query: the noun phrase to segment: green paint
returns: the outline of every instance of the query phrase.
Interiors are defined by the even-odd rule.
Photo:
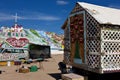
[[[35,35],[40,38],[40,36],[37,32],[36,30],[30,29],[31,32]]]
[[[76,41],[75,48],[75,54],[74,58],[79,58],[80,60],[80,54],[79,56],[80,51],[79,50],[79,46],[78,41]]]
[[[8,32],[8,36],[11,37],[11,32]]]
[[[16,37],[18,37],[18,33],[16,33]]]

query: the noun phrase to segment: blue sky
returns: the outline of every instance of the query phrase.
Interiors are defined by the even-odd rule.
[[[80,1],[81,2],[85,2],[94,4],[104,6],[116,8],[120,9],[120,0],[0,0],[0,26],[6,26],[10,27],[15,24],[14,23],[15,14],[17,13],[18,17],[18,24],[22,25],[24,28],[31,29],[42,30],[51,32],[55,32],[55,33],[59,34],[63,33],[63,29],[62,31],[61,27],[66,19],[70,12],[74,7],[76,2]]]

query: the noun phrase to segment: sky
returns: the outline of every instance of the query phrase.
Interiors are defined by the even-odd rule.
[[[0,0],[0,26],[6,26],[10,27],[14,25],[15,23],[15,15],[17,12],[17,24],[24,26],[22,27],[26,29],[27,29],[44,30],[42,31],[54,32],[58,34],[63,34],[63,30],[61,28],[64,23],[64,22],[67,18],[74,7],[77,1],[78,2],[84,2],[93,4],[103,6],[115,8],[120,9],[120,0]]]

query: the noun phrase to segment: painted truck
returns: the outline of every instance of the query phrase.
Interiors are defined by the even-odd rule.
[[[29,54],[27,49],[25,48],[1,48],[0,51],[0,61],[14,61],[22,59],[27,59],[25,60],[29,59]]]
[[[0,51],[0,61],[16,60],[23,59],[28,59],[29,57],[28,48],[25,48],[25,45],[27,45],[29,41],[27,38],[15,38],[9,37],[11,38],[7,38],[6,41],[5,39],[1,46]]]
[[[116,9],[105,7],[95,5],[82,2],[77,2],[75,6],[71,12],[67,19],[63,25],[62,28],[64,31],[64,58],[63,62],[74,67],[85,70],[98,73],[103,73],[120,72],[120,19],[120,10],[118,9]]]

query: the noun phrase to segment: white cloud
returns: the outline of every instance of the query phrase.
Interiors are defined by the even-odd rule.
[[[56,3],[59,5],[65,5],[69,3],[66,1],[61,0],[57,0]]]
[[[60,18],[54,16],[50,16],[44,15],[46,16],[38,15],[34,15],[30,16],[23,16],[18,19],[29,20],[36,20],[49,21],[53,21],[60,20]]]
[[[23,15],[24,16],[19,16],[19,12],[17,17],[18,19],[27,20],[36,20],[49,21],[53,21],[60,20],[60,18],[55,16],[45,14],[37,13],[38,12],[32,13],[31,11],[31,13]],[[0,13],[0,21],[12,20],[15,19],[15,15],[12,15],[4,13]]]
[[[15,18],[11,15],[9,14],[8,14],[0,13],[0,21],[11,20]]]
[[[39,18],[37,19],[43,20],[47,20],[50,21],[48,20],[52,21],[56,20],[60,20],[60,18],[53,16],[39,16]]]

